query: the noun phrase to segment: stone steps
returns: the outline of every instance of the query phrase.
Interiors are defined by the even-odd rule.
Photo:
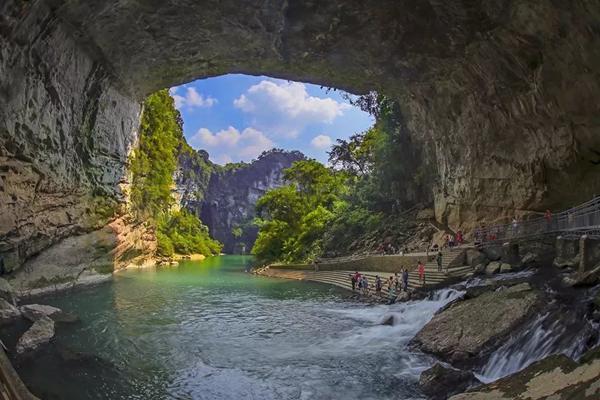
[[[350,275],[355,271],[320,271],[318,272],[309,272],[304,275],[305,280],[329,284],[351,290],[351,286]],[[425,286],[440,285],[449,279],[463,276],[472,271],[470,266],[450,268],[447,274],[444,272],[437,272],[437,265],[435,271],[426,270],[425,275],[426,282]],[[358,272],[364,275],[368,278],[370,288],[374,288],[375,276],[378,275],[384,283],[383,293],[387,292],[385,282],[388,277],[394,274],[381,272]],[[408,287],[412,289],[424,286],[419,281],[418,272],[414,271],[409,273]]]

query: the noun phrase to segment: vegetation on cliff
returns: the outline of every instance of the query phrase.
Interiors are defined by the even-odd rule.
[[[347,140],[338,140],[329,153],[329,161],[333,168],[328,168],[315,161],[298,162],[284,173],[289,184],[282,188],[269,191],[257,204],[262,217],[257,220],[260,230],[253,252],[261,261],[303,262],[325,255],[336,255],[362,250],[371,250],[390,237],[395,246],[399,246],[411,236],[406,233],[413,227],[401,213],[420,201],[429,202],[427,188],[431,180],[420,160],[421,155],[415,153],[407,143],[408,136],[402,112],[397,103],[375,93],[353,99],[355,104],[376,117],[376,123],[367,131],[353,135]],[[397,162],[409,159],[408,163]]]
[[[322,239],[327,226],[336,214],[336,209],[344,206],[341,198],[347,189],[345,173],[332,170],[313,160],[307,160],[296,162],[284,172],[284,179],[289,183],[282,187],[268,191],[264,196],[259,199],[256,206],[258,215],[256,222],[259,227],[259,233],[252,251],[260,260],[267,262],[276,260],[290,262],[314,258],[322,252]]]
[[[141,123],[139,144],[131,158],[131,169],[132,177],[131,196],[132,210],[137,219],[151,222],[157,229],[158,251],[160,255],[170,256],[175,252],[183,254],[200,253],[206,255],[219,254],[220,244],[209,237],[208,230],[196,216],[185,210],[175,210],[173,192],[174,182],[173,178],[177,165],[177,157],[183,153],[187,154],[193,151],[186,143],[183,134],[181,116],[174,106],[174,102],[167,90],[162,90],[149,96],[144,103],[144,111]]]

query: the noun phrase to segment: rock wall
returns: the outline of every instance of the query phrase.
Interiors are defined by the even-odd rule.
[[[597,22],[600,17],[600,3],[587,1],[551,2],[501,1],[483,11],[487,29],[479,31],[466,45],[459,56],[441,61],[442,67],[427,80],[414,83],[408,82],[405,94],[400,96],[405,113],[410,119],[408,126],[413,135],[428,146],[429,162],[437,171],[438,183],[434,188],[436,218],[454,227],[473,228],[477,219],[510,218],[513,214],[521,215],[534,211],[565,208],[591,198],[600,191],[600,124],[597,117],[600,105],[600,33]]]
[[[257,237],[257,227],[252,224],[255,214],[255,203],[268,190],[284,185],[283,170],[290,167],[293,162],[301,160],[305,158],[302,153],[273,150],[260,156],[253,162],[232,168],[215,166],[209,180],[208,185],[204,187],[205,175],[198,171],[194,175],[194,179],[177,179],[178,192],[183,194],[181,198],[182,206],[199,216],[203,222],[208,226],[211,236],[224,244],[223,253],[249,253]],[[234,234],[234,228],[240,228],[238,235]],[[186,156],[183,160],[190,165]]]
[[[15,270],[36,254],[68,237],[102,229],[118,211],[124,198],[119,185],[124,182],[126,163],[129,150],[135,141],[141,106],[114,86],[115,79],[92,49],[82,49],[72,38],[73,32],[42,2],[8,1],[0,4],[0,254],[6,270]]]
[[[248,1],[243,8],[233,1],[181,3],[168,1],[155,6],[106,0],[69,2],[53,0],[61,17],[76,29],[82,44],[95,47],[131,91],[140,97],[162,87],[198,78],[232,72],[263,74],[318,83],[359,92],[375,89],[397,98],[419,162],[435,174],[434,185],[429,188],[435,199],[436,218],[454,228],[469,229],[479,220],[503,219],[511,215],[565,207],[583,200],[600,191],[600,128],[597,117],[600,106],[600,33],[597,22],[600,18],[600,3],[586,0],[532,2],[528,0],[426,1],[418,0],[365,2],[357,0],[340,0],[325,2]]]

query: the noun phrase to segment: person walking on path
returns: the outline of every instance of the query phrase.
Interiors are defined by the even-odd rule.
[[[405,292],[409,291],[408,290],[408,284],[409,274],[407,268],[404,268],[402,274],[403,287]]]
[[[420,260],[418,263],[418,268],[417,266],[419,276],[419,280],[422,284],[424,286],[426,281],[425,274],[425,270],[424,265]]]
[[[443,261],[442,256],[442,252],[440,251],[438,251],[436,258],[438,270],[438,272],[441,272],[442,270]]]

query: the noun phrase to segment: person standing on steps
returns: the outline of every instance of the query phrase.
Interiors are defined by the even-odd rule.
[[[356,288],[356,275],[354,274],[350,274],[350,278],[352,287],[352,291],[354,292]]]
[[[377,275],[376,274],[375,280],[375,284],[376,294],[380,296],[381,294],[382,286],[382,282],[379,276]]]
[[[456,234],[456,245],[458,246],[462,245],[464,240],[463,235],[461,230],[458,230]]]
[[[396,299],[396,294],[393,285],[390,285],[388,289],[388,305],[394,304]]]
[[[394,277],[394,285],[396,293],[399,293],[400,285],[400,280],[397,272],[396,274],[395,272]]]
[[[408,282],[409,276],[408,269],[406,268],[404,268],[402,273],[403,287],[405,292],[409,291],[408,290]]]
[[[442,270],[443,261],[442,256],[442,252],[440,251],[438,251],[436,258],[438,270],[438,272],[441,272]]]
[[[419,259],[418,264],[418,266],[417,267],[419,276],[419,280],[422,284],[424,286],[426,281],[425,274],[425,270],[424,265]]]

